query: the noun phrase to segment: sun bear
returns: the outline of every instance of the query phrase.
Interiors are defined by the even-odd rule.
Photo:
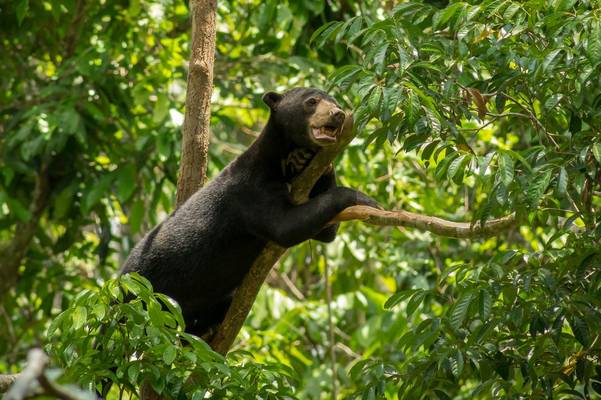
[[[256,258],[269,240],[289,248],[311,238],[329,243],[336,237],[337,225],[327,225],[336,215],[347,207],[359,204],[377,206],[374,200],[356,190],[337,186],[333,169],[323,174],[312,189],[308,203],[293,206],[288,198],[291,178],[301,171],[320,147],[335,144],[346,115],[333,98],[321,90],[309,88],[296,88],[282,94],[267,92],[262,99],[270,108],[269,120],[255,142],[207,185],[199,190],[150,232],[135,246],[124,265],[122,273],[137,272],[152,282],[155,291],[167,294],[180,304],[186,324],[186,331],[201,336],[222,322],[236,289]]]

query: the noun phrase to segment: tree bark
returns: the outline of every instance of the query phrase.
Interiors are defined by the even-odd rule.
[[[176,198],[176,206],[180,205],[205,184],[206,178],[211,108],[210,109],[213,86],[213,71],[215,56],[216,26],[216,0],[190,0],[190,7],[192,16],[191,59],[189,65],[181,155]]]
[[[511,215],[488,221],[483,224],[480,221],[473,224],[462,222],[449,221],[436,217],[422,215],[406,211],[393,211],[381,210],[366,206],[353,206],[344,210],[335,217],[331,223],[354,220],[361,220],[366,223],[375,225],[386,226],[405,226],[431,232],[441,236],[457,238],[476,238],[494,235],[514,225],[515,223],[515,215]]]

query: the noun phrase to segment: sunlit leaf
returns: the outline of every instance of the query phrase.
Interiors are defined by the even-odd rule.
[[[601,143],[593,143],[592,148],[591,146],[592,152],[593,154],[598,163],[601,164]]]

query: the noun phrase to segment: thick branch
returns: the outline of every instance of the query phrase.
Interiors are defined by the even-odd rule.
[[[474,238],[494,235],[514,225],[515,221],[515,216],[511,215],[485,222],[483,226],[480,222],[473,224],[462,222],[455,222],[446,220],[436,217],[426,216],[406,211],[391,211],[381,210],[366,206],[353,206],[342,211],[332,222],[338,222],[354,220],[361,220],[366,223],[375,225],[388,226],[405,226],[431,232],[438,235],[456,238]]]
[[[206,177],[207,160],[209,137],[211,96],[213,87],[213,70],[215,55],[216,32],[215,28],[216,8],[216,0],[191,0],[190,5],[192,16],[192,53],[189,65],[182,144],[182,152],[178,180],[176,200],[176,205],[179,206],[201,187],[205,184]]]

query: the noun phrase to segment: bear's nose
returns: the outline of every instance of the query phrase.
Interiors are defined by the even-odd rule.
[[[342,123],[343,122],[345,118],[345,114],[344,111],[338,108],[333,108],[335,109],[330,110],[330,114],[334,119],[340,123]]]

